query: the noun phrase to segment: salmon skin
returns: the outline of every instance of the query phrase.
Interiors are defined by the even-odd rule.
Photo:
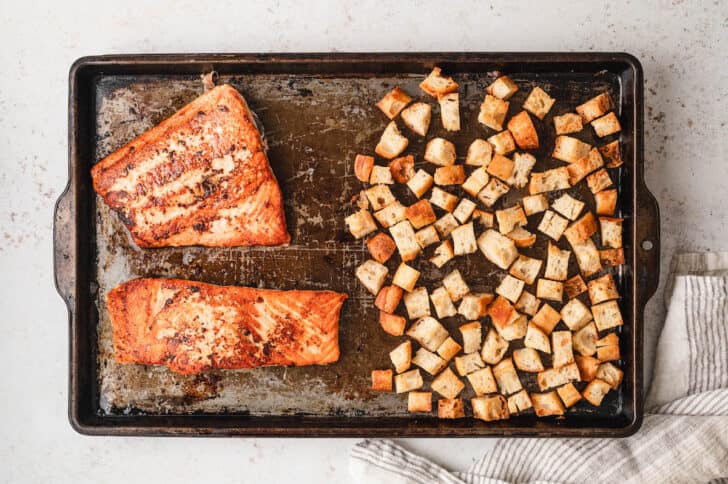
[[[269,164],[261,137],[244,97],[230,85],[221,85],[205,93],[164,121],[97,163],[91,170],[94,188],[108,206],[116,211],[137,245],[144,248],[171,246],[249,246],[256,245],[271,246],[289,244],[290,238],[286,226],[281,190]]]
[[[340,310],[348,295],[331,291],[315,291],[301,290],[283,291],[231,286],[221,286],[179,279],[140,278],[120,284],[107,294],[106,301],[112,324],[115,359],[119,362],[166,366],[177,373],[193,374],[212,369],[236,369],[285,365],[321,365],[336,362],[339,357],[338,331]]]

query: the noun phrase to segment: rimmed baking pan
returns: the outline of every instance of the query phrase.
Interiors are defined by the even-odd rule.
[[[88,435],[398,436],[627,436],[639,429],[642,416],[642,310],[658,283],[659,210],[643,179],[643,80],[640,62],[626,53],[462,53],[336,54],[199,54],[98,56],[79,59],[71,68],[69,83],[69,185],[56,204],[54,225],[55,285],[68,306],[70,327],[69,416],[73,428]],[[386,122],[374,105],[394,84],[418,94],[417,83],[437,64],[460,82],[462,131],[448,135],[462,154],[470,141],[486,133],[476,120],[484,89],[499,71],[510,75],[522,88],[511,101],[518,107],[534,84],[544,87],[558,102],[541,125],[604,90],[614,97],[623,129],[620,137],[625,165],[611,172],[619,192],[618,216],[624,217],[624,247],[627,264],[613,271],[622,296],[620,303],[625,321],[620,334],[624,383],[597,408],[577,404],[564,418],[537,419],[527,414],[491,424],[467,418],[448,422],[406,413],[406,397],[370,392],[369,370],[388,366],[388,353],[399,341],[381,331],[371,299],[354,279],[353,270],[367,256],[363,244],[345,235],[343,219],[361,186],[352,173],[353,155],[371,152]],[[89,171],[93,163],[174,112],[202,92],[199,75],[212,70],[243,93],[264,127],[272,167],[282,187],[292,244],[283,248],[174,248],[139,250],[115,216],[94,196]],[[284,289],[327,288],[351,294],[342,313],[340,336],[342,359],[331,366],[211,372],[195,376],[180,376],[163,368],[116,364],[113,358],[109,322],[102,296],[117,283],[139,276],[178,277],[208,282]],[[456,263],[473,287],[493,290],[497,274],[484,269],[482,254]],[[535,153],[541,164],[553,143],[553,129],[539,128],[543,148]],[[425,145],[417,139],[408,150],[419,157]],[[577,135],[594,144],[591,129]],[[457,322],[444,322],[453,333]]]

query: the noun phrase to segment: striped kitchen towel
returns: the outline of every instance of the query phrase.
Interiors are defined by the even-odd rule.
[[[478,460],[465,472],[453,472],[405,450],[394,442],[385,440],[367,440],[354,445],[350,457],[350,472],[357,483],[487,483],[544,482],[639,483],[728,482],[728,253],[682,254],[674,257],[667,287],[668,307],[667,317],[658,344],[653,381],[646,405],[648,410],[641,428],[636,435],[623,439],[500,439],[493,450]]]

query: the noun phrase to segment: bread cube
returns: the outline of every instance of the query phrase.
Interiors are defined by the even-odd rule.
[[[613,279],[610,274],[605,274],[605,275],[588,282],[588,288],[589,296],[592,304],[596,304],[613,299],[618,299],[620,296]]]
[[[391,192],[390,188],[388,186],[381,184],[377,184],[364,191],[371,205],[373,210],[378,211],[397,201]]]
[[[564,232],[564,234],[571,245],[589,240],[591,236],[597,231],[597,226],[595,218],[591,212],[588,212],[578,220],[570,225]]]
[[[601,363],[598,359],[590,356],[576,355],[575,359],[579,372],[581,381],[589,382],[596,378],[596,374]]]
[[[442,123],[444,128],[449,131],[460,131],[460,125],[459,102],[459,97],[458,93],[454,92],[438,97],[440,108]]]
[[[479,396],[490,393],[495,393],[498,391],[495,379],[492,372],[491,368],[487,366],[468,374],[467,377],[476,395]]]
[[[447,365],[446,361],[436,354],[426,350],[425,348],[419,348],[412,359],[412,363],[432,375],[438,374]]]
[[[510,416],[506,399],[501,395],[497,395],[490,397],[482,396],[471,399],[471,403],[473,410],[473,417],[479,419],[490,422],[493,421],[508,419]]]
[[[603,166],[604,162],[599,151],[595,148],[593,148],[586,157],[568,165],[567,170],[569,174],[569,183],[573,186],[576,184],[592,172]]]
[[[550,210],[546,210],[542,219],[538,227],[538,230],[543,233],[552,238],[553,240],[558,241],[566,229],[569,221]]]
[[[625,264],[624,250],[621,248],[617,249],[605,249],[599,251],[600,261],[606,266],[617,266]]]
[[[429,104],[422,102],[417,102],[404,109],[401,113],[401,118],[406,127],[419,136],[426,136],[431,120],[431,107]]]
[[[528,223],[525,213],[519,204],[514,205],[514,206],[500,210],[496,210],[496,216],[501,234],[507,234],[513,231],[516,227],[524,225]]]
[[[545,278],[558,281],[563,281],[567,279],[569,259],[572,251],[564,250],[560,250],[559,247],[549,241],[548,248],[548,254],[546,268],[544,275]]]
[[[514,322],[519,316],[512,304],[508,300],[501,296],[497,296],[488,309],[488,314],[491,318],[494,327],[499,330]]]
[[[443,209],[451,213],[455,208],[458,202],[458,197],[447,192],[437,187],[434,187],[430,199],[430,203]]]
[[[458,372],[461,376],[466,376],[471,373],[483,368],[485,364],[478,353],[476,352],[474,353],[470,353],[463,356],[459,356],[455,357],[455,365]]]
[[[431,225],[416,232],[415,235],[417,241],[421,248],[427,247],[440,241],[436,228],[432,225]]]
[[[510,190],[509,186],[496,178],[490,178],[490,179],[486,186],[477,194],[477,198],[487,207],[491,207],[496,203],[498,199]]]
[[[596,205],[596,213],[599,215],[614,215],[616,208],[618,195],[616,189],[611,189],[607,190],[604,190],[594,194]]]
[[[356,270],[356,276],[362,284],[372,295],[376,296],[383,285],[389,270],[383,265],[373,260],[369,259],[360,265]]]
[[[514,93],[518,91],[518,87],[507,75],[499,77],[491,84],[486,88],[486,92],[491,95],[503,100],[509,99]]]
[[[442,217],[435,222],[434,226],[442,238],[446,238],[454,230],[459,226],[457,221],[451,213],[447,213]]]
[[[414,165],[414,158],[411,154],[406,156],[398,157],[389,162],[387,166],[393,179],[398,183],[406,183],[415,176]]]
[[[588,308],[578,299],[572,299],[564,305],[561,310],[561,318],[568,327],[573,331],[579,330],[592,320],[592,315]]]
[[[533,195],[525,196],[522,200],[522,204],[525,214],[528,216],[547,210],[549,206],[547,198],[543,194]]]
[[[611,112],[600,118],[593,120],[591,124],[597,136],[604,137],[621,131],[621,126],[615,112]]]
[[[359,239],[377,230],[376,224],[370,213],[366,210],[363,209],[345,218],[345,222],[351,234],[357,239]]]
[[[376,391],[380,391],[391,392],[393,387],[392,382],[393,373],[391,369],[385,370],[374,370],[371,372],[372,384],[372,390]]]
[[[403,293],[402,288],[393,285],[391,286],[385,286],[381,288],[375,300],[375,307],[387,313],[394,313],[401,300]]]
[[[435,67],[427,77],[419,85],[422,90],[431,96],[436,97],[456,91],[458,88],[458,84],[450,77],[443,76],[439,67]]]
[[[540,301],[532,294],[524,290],[515,305],[516,310],[522,313],[526,314],[530,316],[534,316],[537,312],[540,305]]]
[[[598,330],[601,331],[622,325],[623,321],[620,309],[617,301],[612,300],[592,306],[591,308],[592,314]]]
[[[527,150],[534,150],[539,148],[539,141],[537,133],[528,112],[524,110],[511,118],[507,125],[508,130],[511,134],[517,145],[520,149]]]
[[[366,241],[367,247],[369,252],[373,259],[382,264],[384,264],[392,255],[396,249],[396,246],[393,240],[389,236],[381,232],[379,232]]]
[[[572,243],[572,248],[579,267],[582,274],[587,277],[591,276],[601,271],[602,267],[600,259],[599,252],[591,239],[587,239],[586,241],[579,243]]]
[[[622,248],[622,228],[623,218],[599,217],[599,220],[601,228],[601,239],[604,246],[612,248]]]
[[[585,206],[584,202],[575,199],[568,194],[565,193],[553,202],[552,207],[555,211],[566,217],[568,219],[573,221],[577,218]]]
[[[432,392],[423,392],[413,391],[408,393],[408,412],[432,412]]]
[[[455,147],[453,143],[443,138],[433,138],[427,143],[424,156],[424,159],[429,162],[438,165],[443,166],[454,165],[456,158],[456,154]]]
[[[380,325],[385,332],[393,336],[400,336],[404,334],[404,329],[406,325],[406,319],[401,316],[385,312],[380,310],[379,315],[379,321]]]
[[[589,100],[583,104],[576,107],[577,113],[581,116],[584,123],[588,123],[597,118],[601,117],[614,107],[611,98],[608,93],[603,93]]]
[[[506,358],[494,366],[492,370],[500,392],[505,395],[509,395],[518,392],[523,388],[518,376],[511,358]]]
[[[618,368],[609,362],[600,364],[595,377],[609,384],[612,390],[617,390],[623,378],[623,372]]]
[[[436,267],[441,268],[446,263],[450,260],[454,258],[454,254],[452,244],[449,240],[446,240],[436,248],[433,256],[429,259]]]
[[[552,156],[557,159],[565,162],[572,163],[576,162],[587,156],[592,147],[588,144],[576,138],[563,135],[561,135],[556,138]]]
[[[510,275],[506,275],[501,281],[495,292],[515,304],[518,300],[524,288],[524,281],[516,278]]]
[[[565,414],[565,409],[556,391],[552,391],[545,393],[531,393],[530,395],[536,415],[539,417],[558,416]]]
[[[532,321],[528,323],[526,335],[524,339],[524,343],[525,347],[534,349],[546,353],[550,353],[551,349],[549,337]]]
[[[419,369],[414,369],[397,375],[394,377],[395,389],[396,393],[403,393],[418,389],[422,387],[424,383]]]
[[[509,346],[508,341],[504,339],[491,327],[486,336],[480,354],[484,362],[493,365],[501,361]]]
[[[444,287],[438,287],[430,294],[430,298],[435,309],[436,314],[438,318],[444,318],[454,316],[457,312],[455,307],[447,292]]]
[[[470,290],[458,269],[455,269],[443,278],[443,284],[453,302],[457,302],[470,292]]]
[[[610,333],[604,337],[597,340],[596,344],[597,352],[597,359],[603,362],[611,361],[620,359],[619,340],[618,336],[614,333]]]
[[[420,272],[403,262],[398,267],[393,277],[393,284],[409,292],[413,291],[420,276]]]
[[[481,105],[479,114],[478,121],[488,127],[496,131],[501,131],[503,128],[503,123],[507,114],[509,103],[490,95],[486,95],[484,101]]]
[[[452,213],[453,215],[459,222],[464,224],[470,217],[476,208],[476,204],[467,198],[462,198]]]
[[[464,165],[450,165],[448,166],[440,167],[436,169],[434,177],[435,184],[443,186],[450,185],[458,185],[465,182],[465,178]]]
[[[398,87],[396,87],[386,95],[377,103],[377,107],[390,119],[394,119],[405,107],[405,106],[411,102],[412,98],[404,91]]]
[[[518,340],[524,338],[527,332],[527,327],[528,317],[521,315],[514,311],[513,320],[504,326],[494,326],[502,338],[508,341]]]
[[[354,170],[356,178],[359,180],[366,183],[369,182],[372,169],[374,165],[374,157],[358,154],[357,154],[355,158],[354,165]]]
[[[550,334],[561,319],[561,314],[548,304],[543,304],[537,313],[533,317],[531,321],[534,324],[546,334]]]
[[[510,232],[504,235],[513,240],[517,247],[521,248],[525,248],[530,247],[535,243],[537,238],[536,235],[526,230],[519,226],[515,228]]]
[[[611,142],[606,145],[599,147],[598,149],[600,153],[606,161],[607,168],[615,168],[621,166],[623,162],[621,155],[619,140],[614,140],[616,141]]]
[[[607,172],[606,169],[602,169],[593,173],[587,177],[587,183],[591,191],[595,194],[612,186],[613,185],[612,181]]]
[[[567,167],[560,167],[538,173],[532,173],[529,185],[529,193],[530,195],[566,189],[571,187],[569,180],[569,172]]]
[[[408,139],[402,135],[394,121],[391,121],[388,125],[382,135],[375,149],[376,153],[384,158],[391,159],[396,157],[404,151],[408,145]]]
[[[449,335],[447,331],[437,319],[426,316],[418,319],[409,329],[406,334],[419,343],[423,347],[432,352],[436,351],[443,342],[447,339]]]
[[[610,389],[610,385],[604,381],[597,379],[593,379],[582,392],[583,397],[593,405],[598,406],[600,405],[604,397]]]
[[[405,208],[399,201],[395,201],[384,208],[374,213],[374,216],[383,228],[389,228],[390,226],[400,222],[405,219]]]
[[[523,108],[542,121],[554,104],[556,100],[548,95],[544,90],[537,86],[532,89],[525,101],[523,105]]]
[[[487,141],[492,145],[495,154],[507,155],[515,151],[516,148],[515,141],[510,131],[506,130],[499,133],[488,138]]]
[[[448,361],[458,354],[462,349],[462,348],[452,337],[448,337],[437,349],[437,354],[445,360]]]
[[[580,377],[578,368],[575,362],[559,367],[551,368],[539,373],[537,376],[537,380],[539,387],[542,391],[551,388],[561,386],[573,381],[579,381]]]
[[[568,408],[572,406],[578,402],[582,397],[580,393],[572,383],[569,383],[560,387],[556,391],[566,407]]]
[[[465,414],[463,400],[459,398],[453,399],[438,399],[438,418],[443,419],[451,419],[464,418]]]
[[[537,283],[537,292],[536,296],[540,299],[545,299],[553,301],[560,302],[563,300],[563,283],[557,281],[553,281],[545,279],[539,279]]]
[[[482,166],[487,167],[491,160],[493,152],[492,146],[486,141],[482,139],[475,139],[469,146],[467,152],[465,164],[475,166]]]
[[[464,387],[464,385],[458,378],[450,368],[446,368],[432,381],[431,386],[432,389],[447,399],[455,399]]]
[[[517,259],[512,264],[508,273],[530,285],[534,283],[540,271],[542,265],[542,261],[522,255],[519,255]]]
[[[411,224],[414,229],[419,229],[435,222],[437,218],[433,209],[429,201],[423,199],[406,208],[404,211],[404,215]]]
[[[518,256],[518,252],[513,241],[505,236],[492,229],[488,229],[477,238],[478,246],[488,260],[503,270],[507,270],[509,267]]]
[[[471,196],[476,196],[486,185],[489,182],[490,178],[484,166],[476,169],[470,174],[462,185],[463,190]]]
[[[522,371],[536,373],[544,370],[544,367],[538,352],[534,349],[527,347],[519,349],[513,351],[513,360],[517,368]]]
[[[553,353],[552,358],[552,363],[555,369],[574,362],[574,357],[572,347],[572,333],[569,331],[555,331],[551,333],[552,343],[552,349]]]
[[[403,295],[404,302],[409,318],[414,319],[425,317],[430,315],[430,308],[428,292],[425,287],[418,287]]]
[[[528,392],[524,389],[517,393],[508,397],[508,407],[510,414],[514,414],[522,412],[529,409],[533,407],[533,405]]]
[[[508,180],[512,175],[514,167],[514,162],[505,156],[499,154],[495,154],[492,159],[486,170],[488,174],[495,176],[504,181]]]
[[[483,228],[493,228],[495,224],[495,218],[493,213],[484,210],[476,209],[473,213],[473,220],[477,220]]]
[[[410,189],[417,197],[417,198],[421,198],[429,189],[433,183],[433,177],[428,173],[420,168],[415,174],[407,183],[407,185]]]
[[[528,153],[515,153],[513,157],[514,167],[511,175],[508,180],[506,180],[507,183],[518,188],[524,188],[529,182],[529,176],[532,169],[536,162],[536,158],[532,155]]]
[[[592,356],[596,351],[596,342],[598,338],[598,334],[596,326],[593,322],[588,322],[574,332],[571,339],[575,350],[580,354],[584,356]],[[589,317],[591,318],[591,313],[589,313]]]
[[[463,341],[463,349],[466,354],[474,353],[479,351],[481,347],[482,334],[481,331],[481,323],[474,321],[460,326],[459,329],[462,335]]]
[[[405,220],[396,224],[389,228],[391,236],[394,240],[403,261],[409,261],[415,259],[422,250],[416,240],[414,231],[409,221]]]
[[[493,300],[493,294],[475,293],[470,293],[463,296],[463,297],[458,308],[458,313],[469,320],[474,320],[485,316],[488,304]]]
[[[395,368],[395,370],[398,374],[408,370],[411,364],[412,344],[410,340],[407,340],[399,345],[389,353],[390,359]]]
[[[460,226],[452,230],[451,233],[453,244],[454,255],[459,256],[474,253],[477,251],[477,246],[474,234],[472,222]]]
[[[564,290],[566,294],[568,299],[572,299],[588,290],[587,287],[583,280],[582,276],[578,275],[568,279],[564,283]]]
[[[394,182],[391,172],[388,167],[377,165],[373,165],[370,177],[370,183],[375,185],[380,184],[393,184]]]
[[[577,114],[573,113],[567,113],[560,116],[554,116],[554,123],[556,135],[562,135],[574,133],[581,131],[583,128],[581,117]]]

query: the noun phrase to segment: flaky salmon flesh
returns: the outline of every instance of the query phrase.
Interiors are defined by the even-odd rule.
[[[330,291],[291,290],[285,291],[215,285],[178,279],[140,278],[120,284],[107,294],[106,301],[112,324],[115,359],[119,362],[166,366],[177,373],[192,374],[213,369],[236,369],[283,365],[287,366],[322,365],[336,362],[339,357],[338,331],[340,312],[347,295]]]
[[[92,168],[93,187],[105,203],[117,213],[138,246],[145,248],[169,246],[271,246],[288,244],[290,239],[286,226],[281,190],[269,164],[261,137],[245,99],[230,85],[221,85],[205,93],[161,123],[103,159]]]

